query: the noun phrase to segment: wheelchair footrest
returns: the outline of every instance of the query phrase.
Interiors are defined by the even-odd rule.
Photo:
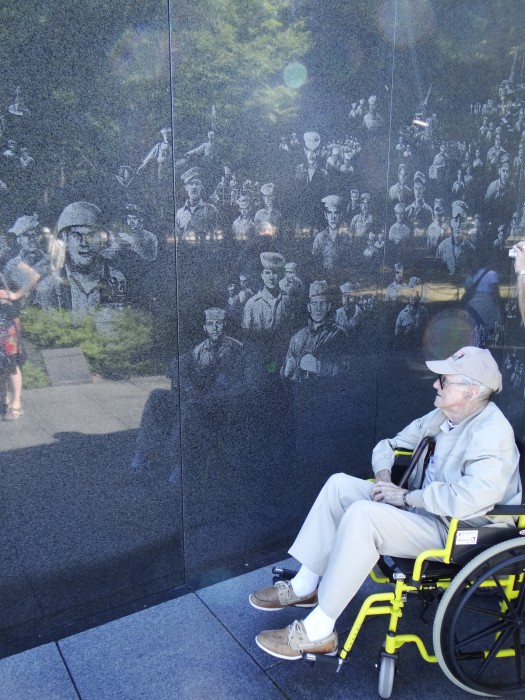
[[[323,672],[333,672],[337,673],[341,670],[344,660],[339,657],[339,655],[331,656],[324,654],[304,653],[302,658],[306,661],[316,670]]]
[[[272,569],[273,578],[271,583],[275,584],[278,580],[288,581],[295,577],[297,571],[285,568],[274,566]]]

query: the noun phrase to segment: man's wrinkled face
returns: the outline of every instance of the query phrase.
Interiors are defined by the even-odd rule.
[[[212,342],[216,342],[222,338],[224,331],[224,320],[209,320],[205,322],[204,329],[208,337]]]
[[[105,241],[105,233],[89,226],[74,226],[69,228],[65,234],[66,249],[69,260],[74,266],[81,268],[87,268],[92,264]]]
[[[321,323],[326,317],[330,309],[330,304],[327,299],[323,296],[319,296],[311,299],[308,305],[308,310],[311,318],[314,323]]]

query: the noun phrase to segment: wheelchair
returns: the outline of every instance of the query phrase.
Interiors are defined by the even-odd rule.
[[[374,582],[391,586],[387,592],[370,594],[364,601],[342,648],[337,656],[305,653],[302,659],[323,670],[339,672],[348,659],[363,624],[369,618],[382,615],[387,617],[387,629],[384,644],[379,653],[378,695],[388,699],[392,693],[400,650],[405,644],[414,643],[425,662],[438,664],[450,681],[470,693],[483,696],[525,696],[525,506],[496,506],[487,516],[511,515],[517,517],[517,526],[508,528],[489,527],[465,528],[455,519],[451,519],[447,539],[444,548],[423,551],[415,560],[382,556],[370,576]],[[409,597],[418,598],[423,614],[436,602],[437,606],[432,629],[433,654],[427,649],[420,635],[399,631]],[[399,484],[404,484],[429,442],[420,444],[413,453],[398,451],[397,455],[413,457]],[[296,572],[273,567],[274,580],[292,578]]]

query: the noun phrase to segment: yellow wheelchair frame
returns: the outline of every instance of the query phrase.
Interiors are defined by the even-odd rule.
[[[381,698],[389,698],[392,692],[399,650],[406,644],[414,643],[424,661],[438,664],[451,681],[470,693],[487,696],[518,695],[525,698],[525,506],[497,506],[488,516],[511,515],[517,517],[517,528],[462,528],[456,519],[451,520],[444,548],[423,551],[415,560],[382,557],[370,576],[377,584],[393,584],[393,590],[369,595],[363,603],[342,648],[336,657],[305,653],[302,658],[329,670],[339,672],[349,655],[366,618],[383,615],[388,617],[388,628],[378,664],[379,669],[378,692]],[[416,634],[399,632],[398,628],[409,595],[439,600],[433,626],[433,654],[428,651],[422,638]],[[273,569],[282,578],[290,578],[294,572]],[[495,544],[479,545],[483,535],[488,535]]]

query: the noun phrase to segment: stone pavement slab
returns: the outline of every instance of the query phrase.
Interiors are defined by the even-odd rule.
[[[62,640],[58,644],[82,700],[195,700],[208,697],[229,700],[253,698],[260,700],[280,700],[284,697],[264,672],[243,650],[231,635],[193,593]]]
[[[0,700],[78,700],[78,695],[55,644],[47,644],[16,655],[0,660]]]

